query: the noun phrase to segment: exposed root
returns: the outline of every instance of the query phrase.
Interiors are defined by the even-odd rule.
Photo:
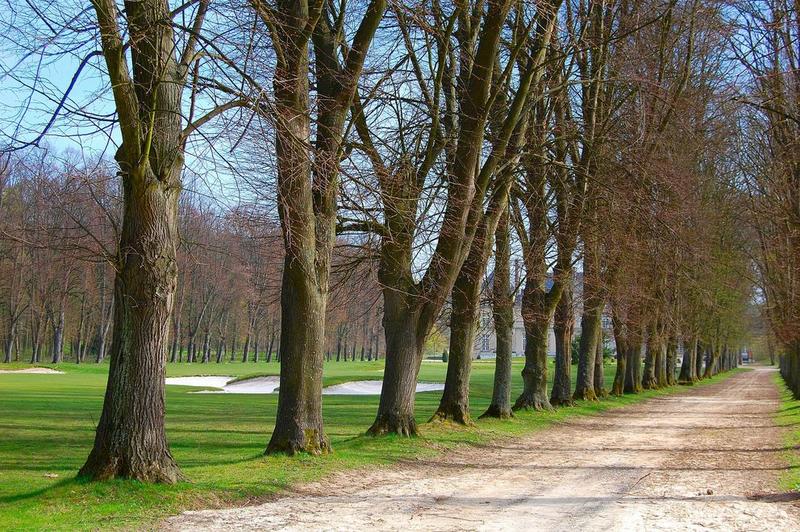
[[[305,454],[318,455],[327,454],[332,451],[328,438],[321,429],[308,428],[301,431],[296,431],[292,434],[284,433],[279,434],[274,432],[266,449],[264,454],[269,455],[282,454],[292,456],[299,454]]]
[[[512,408],[513,411],[524,410],[547,411],[554,410],[546,395],[542,395],[537,393],[523,392],[516,401]]]
[[[500,407],[492,403],[488,408],[479,418],[480,419],[486,418],[505,419],[510,419],[514,417],[513,412],[508,407],[504,408],[500,408]]]
[[[571,397],[551,397],[550,402],[551,406],[556,407],[570,407],[575,406],[575,403]]]
[[[160,452],[156,458],[132,457],[125,457],[120,454],[111,454],[107,452],[97,452],[93,450],[86,463],[79,471],[78,477],[96,481],[104,481],[114,479],[124,479],[135,480],[146,483],[174,484],[178,482],[186,480],[169,451]]]
[[[387,414],[379,414],[372,426],[367,430],[367,435],[374,436],[379,436],[393,434],[406,437],[413,437],[418,436],[418,430],[416,422],[413,415]]]
[[[576,389],[573,395],[573,399],[577,401],[577,400],[588,401],[597,401],[598,399],[594,389],[592,388],[585,388],[580,390]]]
[[[474,424],[471,419],[470,413],[468,408],[452,405],[447,406],[441,405],[429,420],[430,423],[437,422],[448,422],[466,426],[470,426]]]

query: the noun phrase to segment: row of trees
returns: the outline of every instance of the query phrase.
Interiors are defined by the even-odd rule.
[[[121,207],[117,188],[108,165],[70,162],[69,153],[59,158],[44,150],[6,157],[3,167],[4,187],[0,217],[0,291],[3,313],[0,323],[4,361],[58,362],[103,362],[109,345],[113,303],[113,271],[110,264]],[[243,207],[221,214],[195,196],[184,196],[178,213],[181,238],[177,261],[179,270],[175,307],[171,319],[169,359],[174,362],[267,361],[278,358],[280,263],[274,259],[282,253],[279,228],[258,223],[252,208]],[[335,284],[338,303],[329,309],[327,319],[332,325],[326,336],[326,356],[330,359],[378,359],[381,351],[375,276],[339,276]]]
[[[780,0],[758,1],[743,2],[735,21],[735,50],[741,67],[740,80],[742,88],[738,97],[748,112],[740,118],[739,126],[743,134],[740,162],[740,187],[747,191],[747,201],[743,208],[747,214],[752,235],[751,258],[756,267],[755,278],[762,306],[762,316],[768,327],[768,348],[772,358],[774,349],[780,352],[781,373],[796,397],[800,398],[800,295],[798,254],[800,250],[800,47],[800,9],[796,3]]]
[[[281,367],[277,418],[267,453],[329,452],[321,411],[322,365],[338,326],[331,320],[337,272],[361,289],[376,271],[385,349],[383,388],[371,434],[416,435],[415,386],[427,340],[447,306],[450,327],[446,387],[434,419],[470,424],[469,375],[485,272],[492,268],[492,302],[498,349],[493,401],[485,415],[505,417],[514,409],[546,409],[604,395],[601,335],[603,315],[611,316],[618,362],[613,394],[674,384],[678,352],[684,352],[680,379],[688,383],[733,365],[746,336],[744,316],[752,300],[751,234],[738,222],[749,195],[739,184],[737,102],[731,98],[730,53],[737,52],[728,8],[709,1],[542,0],[535,3],[504,0],[406,2],[301,0],[191,1],[172,7],[166,0],[125,1],[123,10],[112,0],[93,0],[93,13],[57,6],[30,14],[34,28],[59,28],[52,40],[61,43],[79,17],[97,32],[86,60],[105,76],[113,98],[121,204],[113,250],[105,256],[114,272],[109,382],[94,446],[81,474],[98,480],[119,476],[172,483],[182,477],[164,438],[164,367],[173,342],[190,336],[190,358],[207,357],[210,328],[236,321],[253,343],[262,311],[273,322]],[[208,139],[232,180],[248,190],[248,208],[205,219],[201,208],[179,201],[188,164],[200,164],[200,142]],[[511,332],[514,291],[520,290],[526,339],[522,394],[511,404]],[[574,305],[581,307],[579,363],[574,389],[569,371]],[[557,330],[556,385],[548,394],[546,344],[551,321]],[[271,311],[259,291],[280,275],[280,312]],[[181,253],[211,253],[220,237],[229,253],[207,262],[182,260]],[[511,286],[510,262],[513,253],[524,263],[524,286]],[[91,115],[65,97],[55,114]],[[244,287],[234,279],[227,286],[215,271],[243,272]],[[282,243],[270,248],[276,221],[269,213],[276,212]],[[206,245],[180,244],[192,233]],[[227,308],[247,309],[238,322]],[[582,271],[582,286],[573,286],[574,270]],[[377,329],[366,319],[357,330]],[[281,268],[268,258],[281,253]]]

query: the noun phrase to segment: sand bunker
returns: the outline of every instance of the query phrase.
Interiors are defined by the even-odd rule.
[[[223,388],[228,382],[234,379],[234,377],[226,376],[191,376],[187,377],[170,377],[165,379],[165,383],[168,385],[175,385],[201,387]]]
[[[175,377],[167,378],[165,382],[169,385],[192,386],[196,387],[215,388],[214,390],[204,390],[191,393],[218,393],[241,394],[269,394],[277,392],[279,385],[279,376],[273,376],[259,377],[233,382],[234,377],[226,376],[194,376],[190,377]],[[323,388],[323,395],[380,395],[383,381],[377,380],[347,382]],[[416,392],[440,391],[444,389],[444,384],[437,383],[419,382],[416,387]]]
[[[382,388],[382,381],[375,380],[373,381],[353,381],[327,387],[323,389],[323,394],[330,395],[380,395]],[[444,389],[444,384],[440,383],[431,383],[419,382],[416,387],[416,392],[440,391]]]
[[[64,374],[63,371],[54,370],[49,368],[36,367],[34,368],[30,368],[15,370],[0,370],[0,374]]]
[[[244,394],[267,394],[274,393],[279,385],[279,377],[275,376],[258,377],[235,382],[231,382],[235,378],[228,376],[195,376],[193,377],[181,377],[167,378],[165,381],[167,385],[177,385],[201,387],[216,388],[218,390],[205,390],[192,393],[221,393]]]

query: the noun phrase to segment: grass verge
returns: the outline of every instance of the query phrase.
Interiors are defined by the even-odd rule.
[[[777,371],[774,378],[780,394],[780,407],[775,416],[776,424],[786,429],[783,443],[785,448],[785,456],[789,464],[788,470],[782,474],[779,480],[779,489],[787,491],[800,491],[800,400],[795,399]]]

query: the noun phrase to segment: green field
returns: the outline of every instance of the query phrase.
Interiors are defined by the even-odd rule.
[[[75,480],[75,474],[89,452],[101,407],[108,366],[63,364],[57,367],[67,373],[60,375],[0,374],[0,529],[63,529],[130,528],[151,525],[160,518],[187,509],[246,503],[266,498],[295,483],[314,480],[334,470],[384,463],[443,451],[452,445],[526,433],[570,416],[583,415],[650,397],[664,391],[611,399],[547,413],[522,413],[511,421],[481,420],[476,427],[466,429],[449,425],[422,425],[422,437],[411,440],[393,437],[373,438],[363,435],[375,416],[378,396],[324,396],[324,418],[335,453],[321,457],[263,457],[276,411],[276,395],[190,394],[195,388],[172,386],[167,387],[167,434],[175,457],[189,481],[175,486],[149,485],[127,481],[88,483]],[[279,374],[277,363],[170,364],[167,375],[232,375]],[[325,386],[352,380],[380,379],[384,362],[328,362],[325,367]],[[476,361],[473,372],[471,408],[474,416],[481,414],[490,400],[494,361]],[[437,407],[440,391],[417,394],[417,418],[425,423]],[[421,381],[444,381],[445,364],[425,362],[420,375]],[[520,390],[521,359],[515,362],[515,394]],[[606,378],[610,385],[615,366],[606,366]],[[11,364],[0,370],[26,366]]]

